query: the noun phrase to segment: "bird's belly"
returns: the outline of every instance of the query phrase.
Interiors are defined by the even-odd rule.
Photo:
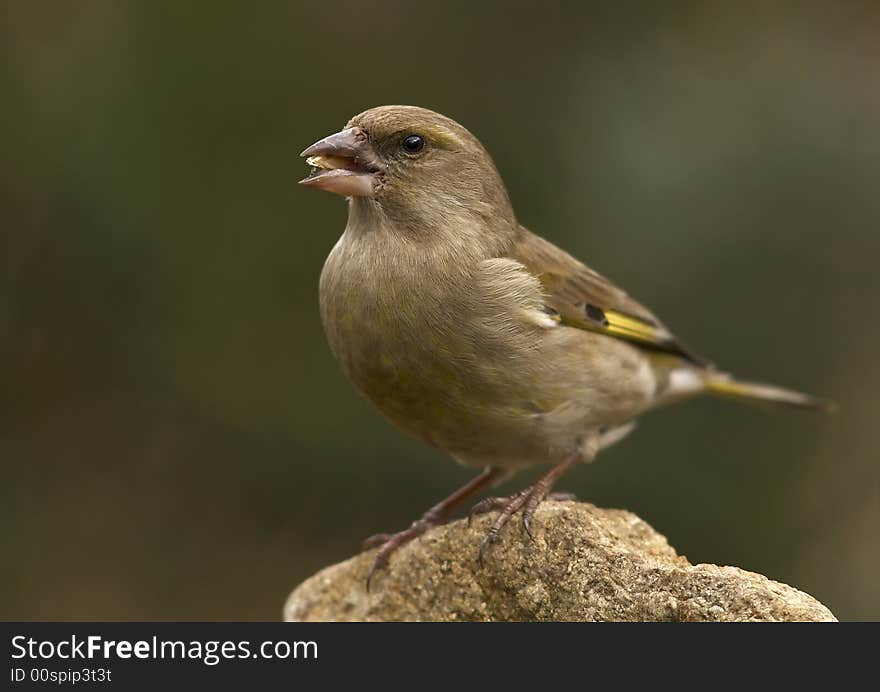
[[[374,322],[368,326],[338,325],[328,331],[332,348],[346,374],[364,395],[398,426],[431,444],[450,451],[458,447],[472,447],[482,437],[491,435],[490,430],[497,427],[505,417],[497,403],[501,382],[489,382],[476,370],[473,355],[451,347],[448,342],[441,346],[432,346],[426,334],[421,340],[397,333],[396,325],[381,326]]]
[[[643,357],[630,345],[604,336],[566,327],[547,328],[515,316],[508,306],[472,300],[465,276],[453,287],[441,277],[426,277],[427,267],[417,278],[399,268],[407,264],[384,262],[375,252],[370,262],[363,261],[365,247],[339,244],[330,255],[321,278],[321,313],[328,341],[343,370],[362,393],[399,427],[467,463],[512,466],[558,462],[577,448],[587,434],[625,422],[646,408],[655,387]]]
[[[624,423],[645,408],[653,384],[644,370],[630,364],[628,375],[589,366],[590,359],[576,353],[594,339],[604,347],[611,341],[600,336],[576,334],[576,345],[548,343],[548,357],[536,359],[534,351],[512,346],[485,352],[475,351],[469,340],[442,339],[427,328],[401,331],[399,322],[374,317],[366,323],[348,313],[335,316],[327,326],[328,339],[344,370],[360,391],[400,428],[470,464],[514,467],[540,463],[557,463],[578,448],[587,433]],[[621,344],[620,350],[627,354],[631,347]]]

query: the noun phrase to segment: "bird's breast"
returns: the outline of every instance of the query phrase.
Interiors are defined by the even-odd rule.
[[[426,438],[430,432],[457,423],[451,419],[460,413],[468,388],[474,385],[473,365],[477,360],[478,339],[472,331],[462,328],[462,320],[468,320],[466,302],[468,273],[460,267],[453,273],[439,271],[434,262],[416,256],[405,248],[376,248],[367,242],[354,242],[343,236],[326,261],[320,280],[321,315],[329,345],[344,371],[357,387],[387,415],[400,425]]]

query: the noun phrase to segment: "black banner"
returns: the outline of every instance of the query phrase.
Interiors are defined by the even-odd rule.
[[[425,683],[473,685],[478,682],[528,684],[562,676],[582,680],[587,687],[601,679],[627,683],[656,676],[675,678],[705,669],[723,677],[758,676],[764,681],[775,672],[789,679],[799,672],[815,672],[819,662],[832,662],[835,652],[847,659],[842,671],[853,674],[858,664],[870,660],[875,629],[860,636],[840,637],[842,626],[784,624],[780,626],[639,624],[475,624],[451,624],[117,623],[1,623],[8,658],[7,689],[155,689],[160,685],[176,689],[191,685],[233,685],[248,689],[290,688],[306,684],[325,686],[344,683],[360,687],[419,686]]]

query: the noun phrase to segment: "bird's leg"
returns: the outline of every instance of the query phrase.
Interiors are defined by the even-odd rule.
[[[452,494],[432,507],[419,519],[412,523],[409,528],[394,534],[378,534],[367,539],[364,543],[364,548],[382,546],[376,555],[367,576],[366,586],[369,591],[370,582],[376,571],[385,567],[390,557],[397,549],[424,533],[428,528],[446,523],[452,511],[466,499],[497,480],[505,474],[504,470],[491,467],[486,467],[482,473]]]
[[[471,512],[471,516],[500,508],[501,513],[487,533],[480,546],[478,556],[481,565],[485,550],[489,545],[497,541],[501,530],[517,512],[522,511],[523,526],[531,538],[531,521],[537,507],[549,494],[556,481],[573,466],[584,459],[584,454],[579,452],[570,456],[539,478],[533,485],[518,493],[506,498],[488,498],[477,504]]]

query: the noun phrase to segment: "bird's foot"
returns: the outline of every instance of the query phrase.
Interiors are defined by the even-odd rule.
[[[488,546],[498,541],[500,532],[516,512],[522,512],[522,525],[529,537],[534,540],[531,530],[531,522],[535,511],[542,501],[550,497],[569,500],[574,498],[571,494],[561,494],[551,495],[551,491],[556,481],[572,466],[583,458],[582,454],[573,454],[539,478],[534,484],[519,493],[506,498],[490,498],[482,501],[473,508],[469,520],[475,515],[498,509],[500,514],[483,539],[478,552],[478,561],[482,566],[484,553]]]
[[[522,525],[529,538],[535,540],[530,527],[536,508],[546,499],[552,499],[561,501],[577,499],[572,493],[550,493],[546,483],[539,482],[514,495],[507,497],[495,497],[487,498],[476,504],[472,509],[468,519],[469,525],[474,516],[497,510],[501,510],[499,516],[487,532],[479,547],[478,560],[482,566],[485,552],[488,547],[499,540],[500,532],[517,512],[522,512]]]
[[[386,567],[392,554],[398,549],[421,535],[430,528],[446,523],[447,518],[428,512],[406,529],[396,533],[380,533],[367,538],[363,543],[363,549],[365,550],[381,546],[374,559],[367,575],[366,584],[366,590],[369,591],[372,578],[376,572]]]
[[[498,510],[502,510],[518,496],[497,497],[488,497],[475,504],[472,508],[468,516],[468,526],[472,524],[473,517],[483,514]],[[576,494],[569,492],[553,492],[546,495],[545,500],[560,501],[577,501]],[[389,534],[379,534],[370,539],[380,536],[389,536]]]
[[[364,551],[370,550],[385,544],[396,534],[390,533],[376,533],[363,540],[361,544],[361,550]]]
[[[397,549],[421,535],[429,528],[443,524],[447,522],[451,512],[463,501],[484,487],[492,483],[503,474],[502,470],[490,467],[486,467],[480,475],[470,481],[451,495],[435,505],[407,529],[398,533],[388,534],[377,534],[367,539],[363,545],[364,549],[381,546],[375,557],[367,576],[366,588],[369,592],[371,579],[377,571],[387,566],[390,557]]]

